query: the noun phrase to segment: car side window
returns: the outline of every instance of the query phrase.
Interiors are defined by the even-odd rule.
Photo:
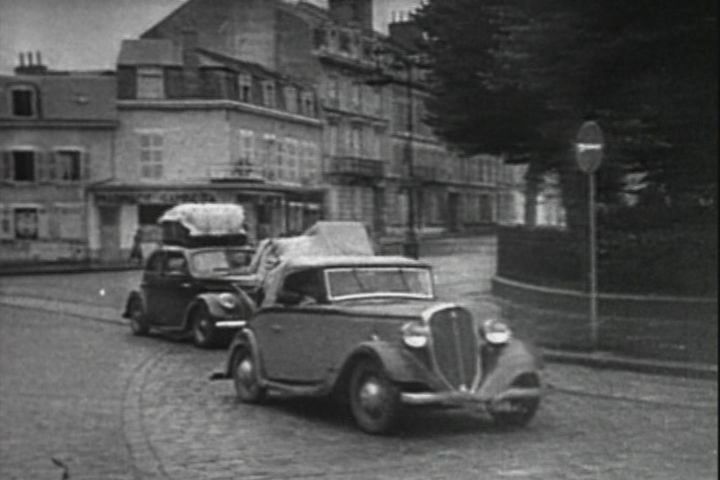
[[[188,275],[188,269],[187,262],[183,254],[179,252],[167,252],[164,268],[165,275]]]
[[[161,251],[157,251],[151,255],[146,264],[146,270],[145,268],[146,273],[156,275],[160,273],[162,269],[163,259],[165,253]]]
[[[309,270],[291,274],[287,276],[283,284],[283,291],[294,293],[300,296],[300,304],[321,303],[325,302],[325,295],[323,285],[321,278],[320,272],[316,270]]]

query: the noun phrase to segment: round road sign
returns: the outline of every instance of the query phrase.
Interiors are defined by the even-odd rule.
[[[578,132],[575,144],[576,158],[577,163],[581,171],[585,173],[592,173],[598,169],[602,161],[604,148],[604,137],[600,126],[594,121],[587,121],[582,124]]]

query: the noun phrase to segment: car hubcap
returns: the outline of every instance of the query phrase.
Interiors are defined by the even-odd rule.
[[[208,318],[203,316],[203,317],[199,318],[196,324],[196,335],[199,341],[204,341],[210,328],[210,322]]]
[[[245,358],[237,365],[237,374],[239,379],[243,385],[248,386],[252,385],[254,376],[254,370],[252,362],[249,358]]]
[[[383,387],[376,377],[370,377],[363,383],[359,391],[359,403],[362,410],[372,416],[377,417],[382,413],[382,408],[384,404],[384,392]]]

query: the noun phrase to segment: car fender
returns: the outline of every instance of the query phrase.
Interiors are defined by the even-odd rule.
[[[216,319],[233,318],[249,319],[256,308],[254,303],[245,292],[242,296],[236,292],[205,292],[196,296],[186,309],[184,317],[183,327],[188,327],[192,311],[199,305],[204,305],[208,310],[211,317]],[[221,293],[229,293],[234,295],[238,300],[238,307],[231,310],[224,308],[220,303],[218,298]]]
[[[225,378],[232,378],[232,368],[233,358],[238,349],[244,347],[249,347],[253,355],[255,363],[258,366],[261,378],[264,371],[261,360],[257,342],[255,335],[251,330],[242,327],[238,332],[229,346],[227,359],[225,367]]]
[[[140,301],[143,307],[143,311],[147,312],[145,299],[140,291],[136,290],[132,290],[128,296],[122,316],[124,318],[129,318],[129,313],[130,315],[129,309],[131,302],[136,299]]]
[[[493,397],[510,387],[515,379],[521,375],[527,373],[539,373],[543,366],[542,358],[537,352],[527,344],[517,339],[513,339],[506,345],[499,350],[498,357],[492,369],[487,373],[483,382],[478,392],[484,396]]]
[[[334,390],[342,392],[346,390],[346,386],[355,363],[362,358],[371,358],[381,364],[392,381],[398,383],[423,383],[431,385],[435,383],[428,370],[416,357],[396,343],[381,341],[367,341],[356,346],[345,358],[341,367],[335,371],[335,375],[331,378],[329,383],[334,386]]]

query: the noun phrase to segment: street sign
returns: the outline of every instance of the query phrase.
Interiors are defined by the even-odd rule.
[[[590,174],[596,171],[599,167],[602,161],[604,149],[604,137],[601,129],[597,123],[593,121],[586,121],[581,126],[578,132],[575,145],[577,163],[581,171]]]

